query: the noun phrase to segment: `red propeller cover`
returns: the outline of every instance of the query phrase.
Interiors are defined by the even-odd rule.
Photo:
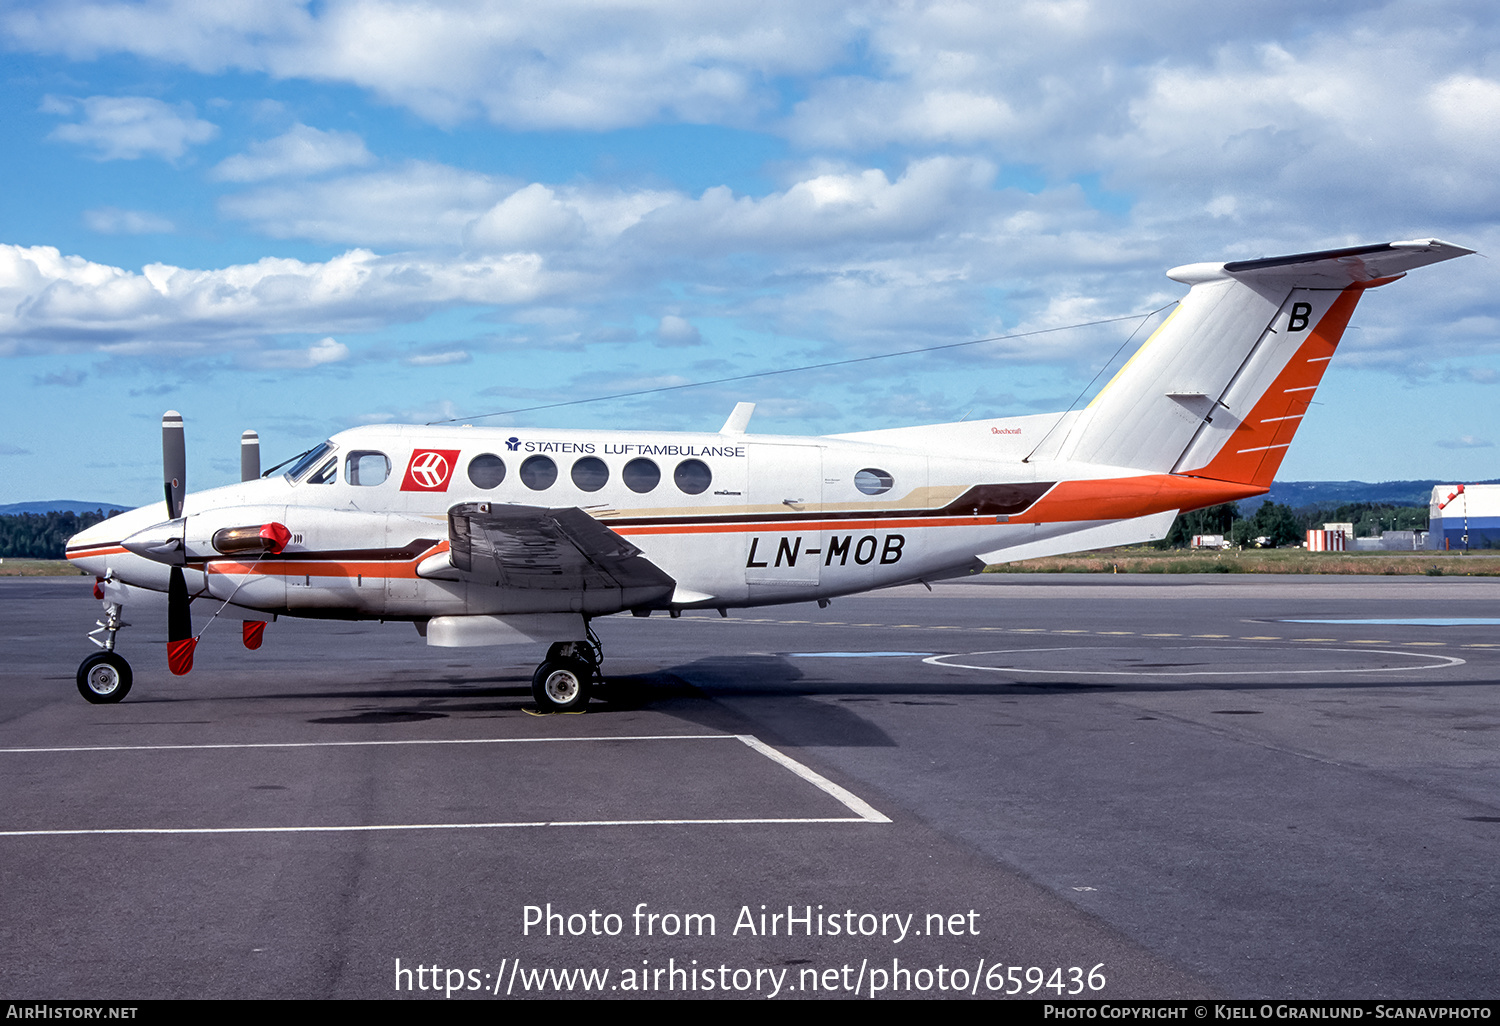
[[[193,655],[198,640],[195,636],[183,639],[168,642],[168,658],[169,668],[174,675],[185,675],[191,671],[193,664]]]
[[[266,539],[273,543],[267,550],[274,554],[280,554],[291,537],[291,532],[282,524],[278,522],[270,522],[261,527],[259,534],[261,538]]]

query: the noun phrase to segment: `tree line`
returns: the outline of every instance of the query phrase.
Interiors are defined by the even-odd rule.
[[[100,509],[92,512],[77,513],[56,511],[39,514],[0,515],[0,558],[25,558],[64,559],[67,539],[79,532],[115,515],[116,511],[106,513]]]
[[[1227,503],[1179,515],[1165,539],[1156,544],[1161,548],[1188,548],[1195,535],[1221,535],[1236,546],[1254,546],[1257,538],[1265,538],[1269,547],[1287,547],[1305,543],[1307,530],[1320,529],[1324,523],[1353,523],[1355,537],[1373,537],[1392,530],[1426,531],[1429,526],[1429,510],[1425,507],[1402,507],[1364,502],[1342,504],[1333,508],[1311,506],[1295,509],[1266,499],[1251,516],[1243,516],[1237,503]]]

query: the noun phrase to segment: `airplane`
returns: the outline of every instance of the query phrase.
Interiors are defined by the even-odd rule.
[[[1190,289],[1162,324],[1085,408],[1065,412],[808,437],[750,434],[753,403],[739,403],[717,433],[383,425],[348,429],[262,474],[256,433],[243,435],[241,483],[187,495],[183,421],[175,410],[163,418],[164,501],[115,516],[69,539],[66,557],[95,578],[105,615],[88,637],[99,647],[77,670],[78,691],[92,704],[120,702],[132,688],[132,669],[116,648],[124,610],[150,591],[167,593],[169,669],[189,673],[196,644],[190,607],[196,600],[241,617],[244,646],[260,648],[267,621],[283,616],[412,622],[432,647],[541,643],[549,646],[531,681],[534,699],[542,711],[582,711],[602,676],[603,651],[590,620],[627,611],[637,616],[815,601],[896,585],[964,576],[991,564],[1161,539],[1179,513],[1266,493],[1361,296],[1412,269],[1474,252],[1432,238],[1250,260],[1188,264],[1166,272]]]

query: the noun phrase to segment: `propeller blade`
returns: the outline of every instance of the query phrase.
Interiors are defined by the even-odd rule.
[[[162,418],[162,431],[164,487],[169,519],[175,520],[181,517],[186,489],[186,464],[184,430],[182,416],[176,411],[167,411]]]
[[[193,668],[193,654],[197,640],[192,634],[190,602],[183,571],[180,567],[174,566],[170,568],[168,595],[168,661],[171,672],[175,675],[185,675]]]
[[[256,480],[260,478],[260,446],[257,432],[253,430],[247,430],[242,433],[241,444],[241,482]]]
[[[266,621],[242,621],[242,640],[245,648],[249,650],[258,650],[261,646],[266,625]]]

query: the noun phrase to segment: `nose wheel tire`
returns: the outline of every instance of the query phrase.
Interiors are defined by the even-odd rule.
[[[119,702],[128,694],[132,683],[132,672],[127,660],[113,652],[103,651],[89,656],[81,664],[77,673],[77,687],[83,698],[93,704],[110,704]]]
[[[584,710],[589,700],[593,673],[589,665],[580,660],[569,658],[558,658],[545,660],[538,668],[533,677],[532,688],[535,701],[541,710],[551,712],[572,712]]]

